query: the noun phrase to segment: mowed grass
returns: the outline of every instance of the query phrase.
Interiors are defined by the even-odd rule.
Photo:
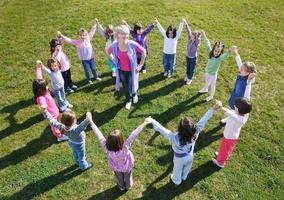
[[[123,1],[31,0],[0,0],[0,91],[0,199],[141,199],[283,199],[284,174],[283,169],[284,124],[283,57],[282,52],[284,48],[284,2],[279,0],[265,1],[224,0],[212,1],[205,0],[181,1]],[[131,148],[136,159],[133,171],[134,181],[133,189],[124,194],[119,193],[115,187],[114,175],[108,165],[106,156],[93,133],[88,127],[86,141],[88,161],[92,162],[95,166],[90,170],[81,174],[75,166],[68,143],[58,143],[51,133],[48,125],[36,107],[31,88],[31,83],[34,77],[35,60],[42,59],[45,63],[49,56],[49,40],[54,38],[57,30],[72,38],[76,38],[76,31],[81,27],[90,28],[95,17],[104,25],[109,24],[118,25],[121,19],[126,19],[130,25],[139,21],[146,27],[156,16],[165,28],[172,23],[177,26],[183,16],[187,19],[193,29],[204,29],[212,43],[222,41],[226,46],[237,45],[243,60],[255,61],[258,71],[257,80],[253,87],[252,94],[253,110],[249,120],[241,132],[240,139],[231,159],[223,170],[216,170],[209,160],[217,149],[223,130],[218,125],[219,120],[224,116],[220,113],[216,113],[200,136],[196,145],[193,167],[186,183],[176,189],[167,183],[172,169],[172,152],[170,144],[166,139],[154,133],[153,129],[147,127],[138,137]],[[162,52],[163,40],[156,27],[148,36],[149,55],[147,59],[148,69],[147,74],[140,74],[139,103],[129,111],[124,109],[123,98],[117,99],[114,95],[114,81],[110,78],[104,50],[105,42],[97,31],[92,43],[95,49],[95,58],[97,69],[104,79],[91,86],[86,85],[82,67],[77,57],[75,48],[69,45],[64,46],[72,64],[72,74],[74,82],[80,87],[78,92],[68,96],[80,121],[85,118],[85,111],[92,111],[93,118],[105,135],[115,128],[121,129],[126,137],[143,121],[144,117],[151,115],[172,131],[182,116],[188,116],[197,121],[212,106],[212,102],[205,102],[205,95],[197,95],[197,91],[204,85],[204,68],[208,57],[202,41],[194,82],[189,87],[183,86],[182,80],[185,74],[185,53],[187,38],[184,30],[178,43],[176,72],[171,79],[165,80],[162,76]],[[218,77],[216,98],[222,100],[226,106],[238,72],[232,56],[222,64]]]

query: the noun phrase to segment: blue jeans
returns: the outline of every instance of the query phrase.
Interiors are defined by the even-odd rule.
[[[187,78],[191,80],[192,80],[195,69],[195,68],[197,61],[197,57],[193,58],[190,58],[186,56],[187,70],[186,69]]]
[[[93,58],[89,60],[82,60],[83,68],[84,66],[84,71],[87,81],[90,81],[89,68],[90,68],[95,79],[98,77],[96,71],[95,65],[94,58]]]
[[[77,144],[73,143],[69,141],[69,144],[71,148],[73,155],[73,157],[76,163],[80,168],[81,170],[85,170],[89,165],[89,164],[86,160],[86,156],[85,143]]]
[[[172,73],[174,69],[176,61],[176,54],[167,54],[163,53],[163,60],[164,70],[165,72],[169,72]]]
[[[126,102],[131,102],[132,99],[131,98],[136,94],[131,94],[132,92],[132,76],[131,72],[130,72],[119,70],[119,76],[123,86],[123,89],[126,100]]]
[[[69,104],[69,103],[66,98],[64,89],[62,86],[62,88],[55,90],[53,90],[53,94],[54,94],[57,100],[58,105],[60,113],[61,112],[62,112],[66,111],[67,107]]]
[[[172,181],[177,185],[181,184],[182,181],[186,180],[187,177],[191,169],[193,160],[193,155],[191,154],[187,155],[189,156],[181,157],[181,158],[174,156],[173,161],[174,164],[173,173],[171,177]]]

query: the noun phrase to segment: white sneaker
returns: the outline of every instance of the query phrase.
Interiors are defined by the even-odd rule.
[[[206,100],[207,102],[212,100],[213,99],[213,95],[212,97],[211,95],[207,97]]]
[[[74,105],[70,104],[67,106],[69,109],[73,108],[73,106]]]
[[[87,82],[91,85],[93,85],[93,82],[90,80]]]
[[[187,79],[186,81],[186,85],[190,85],[192,81],[191,79]]]
[[[166,72],[164,72],[164,77],[167,77],[168,75],[168,73]]]
[[[130,110],[132,103],[131,102],[127,102],[125,106],[126,109],[129,110]]]
[[[114,70],[112,73],[112,77],[116,77],[116,72]]]
[[[138,101],[138,95],[136,94],[133,98],[133,102],[135,105]]]
[[[184,81],[186,82],[188,80],[187,76],[185,76]]]
[[[145,74],[146,73],[146,69],[142,70],[142,73]]]
[[[216,165],[221,168],[224,168],[224,165],[220,164],[215,158],[212,158],[212,162]]]
[[[95,80],[101,81],[102,79],[99,77],[98,76]]]
[[[171,73],[169,72],[167,76],[167,78],[171,78]]]
[[[63,135],[59,138],[57,138],[58,143],[59,142],[69,140],[68,136],[64,135]]]
[[[203,89],[199,90],[199,93],[203,93],[201,94],[206,93],[208,92],[208,89],[205,88],[201,88]]]

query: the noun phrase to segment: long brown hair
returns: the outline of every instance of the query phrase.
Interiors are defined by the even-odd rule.
[[[180,142],[180,145],[183,146],[194,141],[196,137],[195,132],[196,134],[196,127],[195,123],[190,120],[189,118],[185,117],[181,119],[179,124],[178,127],[178,134]]]
[[[124,141],[123,135],[120,130],[115,130],[111,132],[108,136],[106,142],[106,146],[108,150],[116,152],[122,149]]]
[[[33,79],[32,86],[32,87],[35,98],[37,98],[37,97],[45,95],[48,90],[47,88],[48,82],[43,79],[35,79],[34,81]]]

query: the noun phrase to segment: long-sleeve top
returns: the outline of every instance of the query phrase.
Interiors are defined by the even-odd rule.
[[[63,72],[64,72],[70,69],[71,65],[70,66],[70,62],[66,54],[64,53],[63,48],[63,44],[62,44],[60,49],[59,50],[55,50],[52,55],[52,57],[57,59],[59,62],[61,67],[60,71]]]
[[[155,119],[153,122],[154,129],[159,132],[172,143],[172,148],[175,153],[180,154],[193,154],[195,143],[199,134],[204,128],[209,119],[213,116],[214,112],[215,112],[213,108],[210,108],[199,121],[196,126],[197,128],[196,132],[197,136],[195,140],[182,146],[180,143],[180,139],[178,133],[174,133],[164,127],[158,122]]]
[[[210,75],[215,75],[217,74],[221,64],[225,59],[229,57],[229,51],[227,51],[225,52],[217,58],[213,56],[212,58],[208,58],[208,61],[205,70],[205,72],[209,74]],[[210,41],[205,36],[204,43],[205,41],[205,46],[209,54],[212,50],[212,49]]]
[[[47,110],[54,119],[57,119],[59,115],[59,112],[58,107],[57,107],[55,102],[50,93],[48,91],[42,96],[40,96],[36,98],[36,101],[39,106],[43,106],[42,105],[47,107]]]
[[[177,42],[182,32],[183,24],[185,23],[181,22],[177,31],[176,36],[175,38],[168,38],[166,34],[166,32],[159,22],[157,22],[157,26],[159,30],[164,38],[164,42],[163,51],[165,54],[175,54],[176,52]]]
[[[96,31],[96,26],[93,26],[88,34],[87,38],[83,40],[79,39],[77,40],[73,40],[65,36],[63,36],[64,40],[68,43],[75,46],[77,49],[77,53],[80,60],[92,60],[90,59],[94,58],[94,53],[93,48],[91,42],[92,39]]]
[[[98,139],[106,153],[108,158],[108,162],[113,171],[120,172],[130,172],[134,165],[134,158],[133,154],[130,150],[132,144],[135,139],[138,135],[143,129],[143,125],[138,126],[130,135],[124,143],[121,150],[120,150],[116,152],[108,150],[106,144],[106,140],[102,133],[97,126],[93,123],[91,126]]]
[[[235,102],[236,98],[241,97],[245,97],[249,99],[250,99],[251,86],[251,82],[253,82],[254,81],[249,81],[248,78],[249,75],[243,76],[242,77],[239,73],[236,79],[235,85],[230,97],[229,102],[229,106],[230,104],[231,109],[234,109]],[[240,55],[236,55],[238,56],[235,56],[235,60],[239,70],[241,69],[242,65],[243,65],[241,60]]]
[[[198,56],[198,50],[200,46],[200,42],[201,40],[200,35],[201,35],[199,31],[197,34],[195,40],[192,40],[191,35],[192,33],[190,28],[188,24],[186,22],[185,25],[188,38],[187,49],[187,57],[192,58],[194,58]]]
[[[90,122],[86,119],[83,120],[79,125],[75,124],[67,130],[66,130],[65,125],[59,122],[53,118],[52,117],[48,111],[43,112],[44,116],[49,122],[52,126],[54,126],[60,130],[65,130],[66,132],[65,135],[68,136],[69,140],[69,142],[77,144],[80,144],[85,143],[85,130],[89,123]]]
[[[63,87],[64,87],[64,80],[60,71],[59,70],[55,71],[51,71],[49,68],[43,67],[44,71],[46,72],[48,76],[51,81],[51,85],[53,90],[57,90]],[[41,70],[38,70],[37,73],[41,73]]]
[[[114,34],[113,40],[110,36],[107,40],[107,34],[105,30],[101,24],[98,24],[99,29],[101,34],[104,39],[106,39],[106,43],[105,50],[107,50],[112,44],[113,43],[117,41],[116,37],[114,36],[117,34],[113,33],[113,36]]]
[[[154,25],[152,25],[154,24],[150,25],[140,34],[136,34],[134,30],[132,29],[130,29],[130,33],[134,41],[135,41],[139,44],[144,48],[147,50],[148,49],[147,42],[147,37],[146,37],[149,32],[154,28]]]

